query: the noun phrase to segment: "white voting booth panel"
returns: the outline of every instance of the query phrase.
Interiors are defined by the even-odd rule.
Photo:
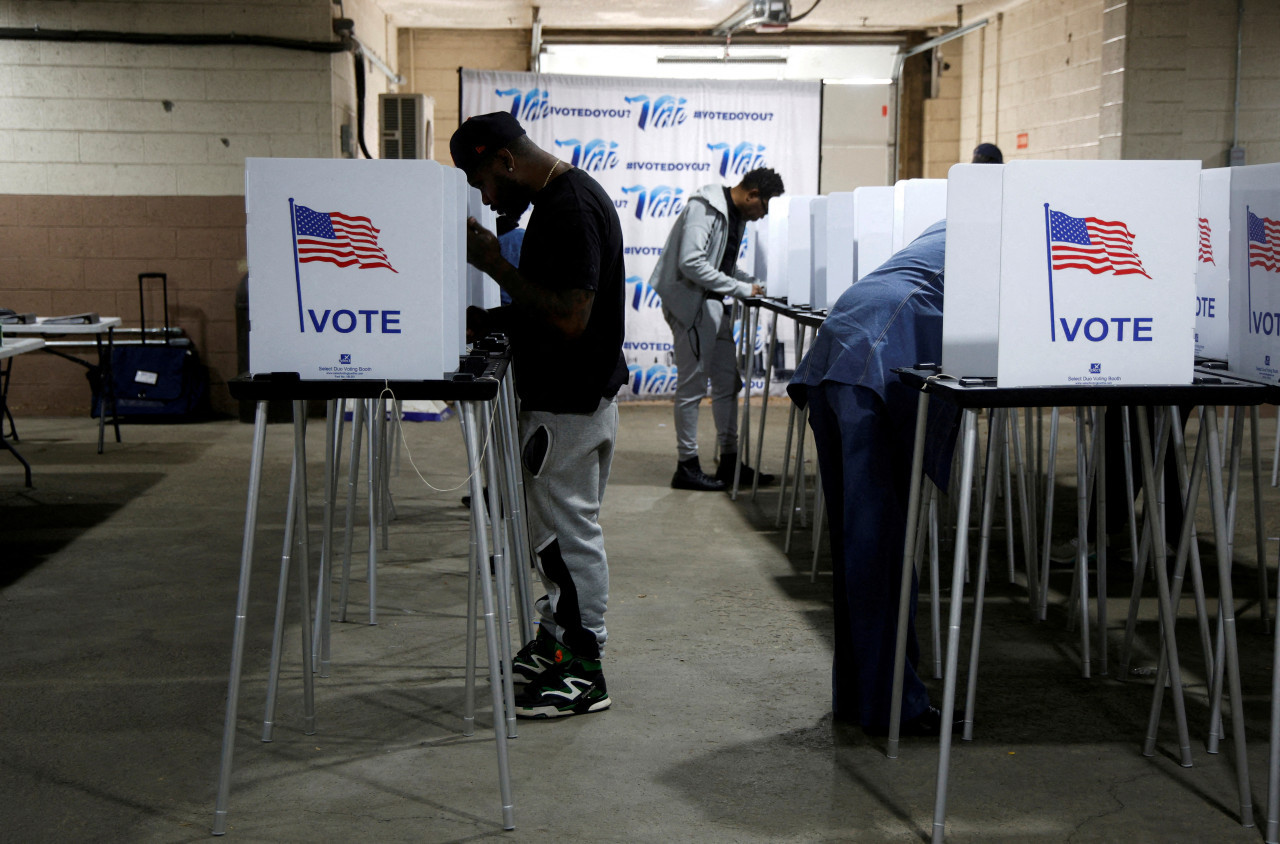
[[[467,301],[468,266],[466,262],[466,228],[465,224],[471,189],[466,181],[465,174],[459,169],[445,166],[444,173],[446,185],[451,187],[452,206],[445,204],[445,221],[453,221],[455,225],[446,225],[446,241],[452,232],[453,237],[452,248],[445,248],[445,282],[443,289],[442,313],[445,321],[443,338],[446,349],[455,349],[450,358],[465,352],[465,309]],[[456,369],[456,363],[450,361],[449,370]]]
[[[1016,161],[1004,166],[1002,205],[998,380],[1001,387],[1116,384],[1190,384],[1194,361],[1194,313],[1188,305],[1194,297],[1200,165],[1198,161]]]
[[[757,257],[760,252],[758,245],[763,227],[758,227],[757,222],[748,222],[744,226],[736,267],[743,272],[758,278],[761,274],[756,272],[757,268]]]
[[[1195,353],[1198,357],[1225,361],[1228,357],[1230,262],[1229,238],[1230,226],[1230,200],[1232,173],[1239,168],[1225,168],[1205,169],[1201,173],[1198,230],[1198,251],[1196,277],[1196,294]]]
[[[908,179],[897,182],[894,187],[893,229],[891,250],[895,253],[907,245],[931,225],[946,217],[947,179]]]
[[[775,297],[786,297],[789,305],[808,305],[810,296],[811,260],[811,221],[809,205],[814,196],[782,196],[771,199],[767,218],[769,242],[767,250],[769,293]]]
[[[812,199],[809,204],[810,220],[810,284],[807,304],[817,308],[826,308],[826,296],[827,276],[828,198],[820,196]]]
[[[995,377],[998,364],[998,318],[1000,303],[1000,247],[1003,164],[957,164],[949,169],[946,212],[947,232],[945,255],[945,293],[943,301],[943,333],[942,366],[945,373],[959,377]]]
[[[467,265],[467,305],[488,309],[498,307],[501,303],[501,289],[491,277],[472,266]],[[475,218],[479,224],[488,230],[496,233],[497,225],[497,216],[494,210],[484,205],[479,191],[468,186],[467,191],[467,215]]]
[[[854,225],[856,248],[855,255],[856,279],[861,279],[884,263],[893,254],[894,186],[865,186],[854,189]]]
[[[1280,163],[1232,168],[1230,195],[1230,323],[1228,358],[1228,369],[1249,378],[1280,384]]]
[[[457,188],[462,172],[428,160],[252,159],[246,159],[247,250],[250,279],[250,368],[252,373],[295,372],[304,380],[365,379],[436,379],[455,369],[464,343],[465,195]]]
[[[826,258],[825,275],[822,291],[815,289],[814,306],[827,309],[832,307],[840,296],[856,280],[856,245],[854,227],[854,192],[834,192],[828,195],[825,212],[826,222]]]

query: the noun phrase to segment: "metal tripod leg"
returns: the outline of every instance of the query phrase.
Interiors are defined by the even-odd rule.
[[[354,518],[361,454],[361,441],[365,403],[363,399],[355,401],[351,431],[351,447],[348,465],[348,481],[345,517],[343,567],[340,585],[338,621],[343,622],[347,621],[347,612],[352,550],[354,534]]]
[[[225,833],[233,759],[236,721],[244,650],[246,621],[252,565],[253,549],[261,482],[268,402],[258,401],[255,413],[255,422],[241,558],[241,564],[234,623],[230,673],[221,749],[221,756],[212,833],[219,836]]]
[[[757,435],[755,460],[753,466],[757,470],[752,480],[752,491],[751,500],[755,500],[758,489],[759,479],[762,468],[762,453],[766,420],[770,394],[771,376],[773,368],[773,358],[776,350],[777,312],[772,312],[770,339],[766,355],[764,383],[762,395],[762,407]]]
[[[504,694],[495,615],[495,600],[488,570],[489,547],[482,516],[484,496],[481,475],[480,438],[476,420],[477,410],[475,402],[460,402],[470,473],[472,528],[477,550],[474,568],[481,588],[492,699],[494,730],[498,761],[500,794],[502,803],[503,823],[505,829],[514,829],[514,809],[511,790],[506,729],[504,729]]]
[[[942,844],[944,837],[947,794],[957,679],[957,670],[961,615],[963,604],[964,569],[968,550],[968,530],[957,530],[949,614],[947,649],[939,749],[932,841],[936,844]],[[968,525],[970,506],[969,490],[972,484],[976,438],[976,410],[964,409],[960,440],[963,444],[962,473],[959,489],[966,490],[958,504],[958,526]]]
[[[1209,480],[1212,500],[1219,573],[1220,614],[1222,618],[1225,643],[1226,669],[1230,695],[1235,757],[1242,826],[1253,827],[1252,805],[1247,764],[1247,750],[1235,619],[1233,586],[1230,578],[1231,563],[1227,553],[1227,525],[1222,484],[1222,459],[1218,449],[1216,408],[1207,407],[1205,416],[1209,430]]]
[[[1164,549],[1164,529],[1159,508],[1153,506],[1148,508],[1147,518],[1151,534],[1156,537],[1155,571],[1158,593],[1165,653],[1168,667],[1175,714],[1178,724],[1178,738],[1182,766],[1189,767],[1192,763],[1185,719],[1185,709],[1180,665],[1174,627],[1174,621]],[[1156,489],[1156,482],[1146,408],[1139,405],[1136,409],[1138,428],[1138,442],[1144,489],[1149,491]],[[1163,462],[1163,451],[1154,456]]]
[[[511,593],[510,556],[502,511],[501,496],[503,485],[500,481],[498,467],[501,457],[495,443],[493,408],[490,403],[481,403],[476,407],[485,430],[489,432],[490,444],[482,459],[486,473],[488,488],[488,499],[486,513],[480,515],[488,522],[491,530],[496,596],[499,654],[502,666],[510,666],[512,657],[510,638],[510,597]],[[508,738],[517,737],[513,679],[509,670],[503,670],[502,679]]]
[[[920,499],[923,469],[923,455],[929,397],[927,392],[921,391],[917,405],[916,427],[914,437],[905,534],[905,546],[901,573],[895,649],[895,655],[888,741],[886,756],[892,759],[897,758],[901,721],[901,711],[906,655],[906,643],[910,604],[910,589],[914,566],[917,521],[920,513]],[[840,565],[842,561],[836,560],[834,565]]]
[[[513,551],[511,560],[517,588],[521,641],[527,643],[535,637],[532,624],[533,606],[529,572],[532,562],[526,512],[524,504],[523,474],[519,461],[519,438],[516,417],[516,402],[510,365],[507,376],[503,381],[497,403],[500,438],[500,456],[504,482],[503,487],[506,504],[506,514]]]

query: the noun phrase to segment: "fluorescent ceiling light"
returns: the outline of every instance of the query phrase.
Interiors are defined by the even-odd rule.
[[[867,86],[876,85],[891,85],[893,80],[889,78],[861,77],[855,77],[851,78],[825,78],[822,80],[823,84],[834,85],[863,85]]]

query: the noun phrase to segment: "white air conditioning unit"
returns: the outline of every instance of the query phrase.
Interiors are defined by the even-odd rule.
[[[434,98],[418,93],[401,94],[379,94],[379,119],[381,143],[380,157],[384,159],[431,159],[433,144]]]

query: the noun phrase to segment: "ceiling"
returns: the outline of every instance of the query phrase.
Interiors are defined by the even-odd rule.
[[[705,34],[744,5],[743,0],[562,0],[376,0],[397,27],[426,28],[506,28],[531,26],[534,7],[539,8],[543,29],[680,30]],[[794,32],[870,32],[957,26],[959,5],[955,0],[819,0],[812,13],[789,29]],[[1026,0],[972,0],[962,5],[965,24]],[[792,17],[800,16],[813,5],[813,0],[791,0]]]

